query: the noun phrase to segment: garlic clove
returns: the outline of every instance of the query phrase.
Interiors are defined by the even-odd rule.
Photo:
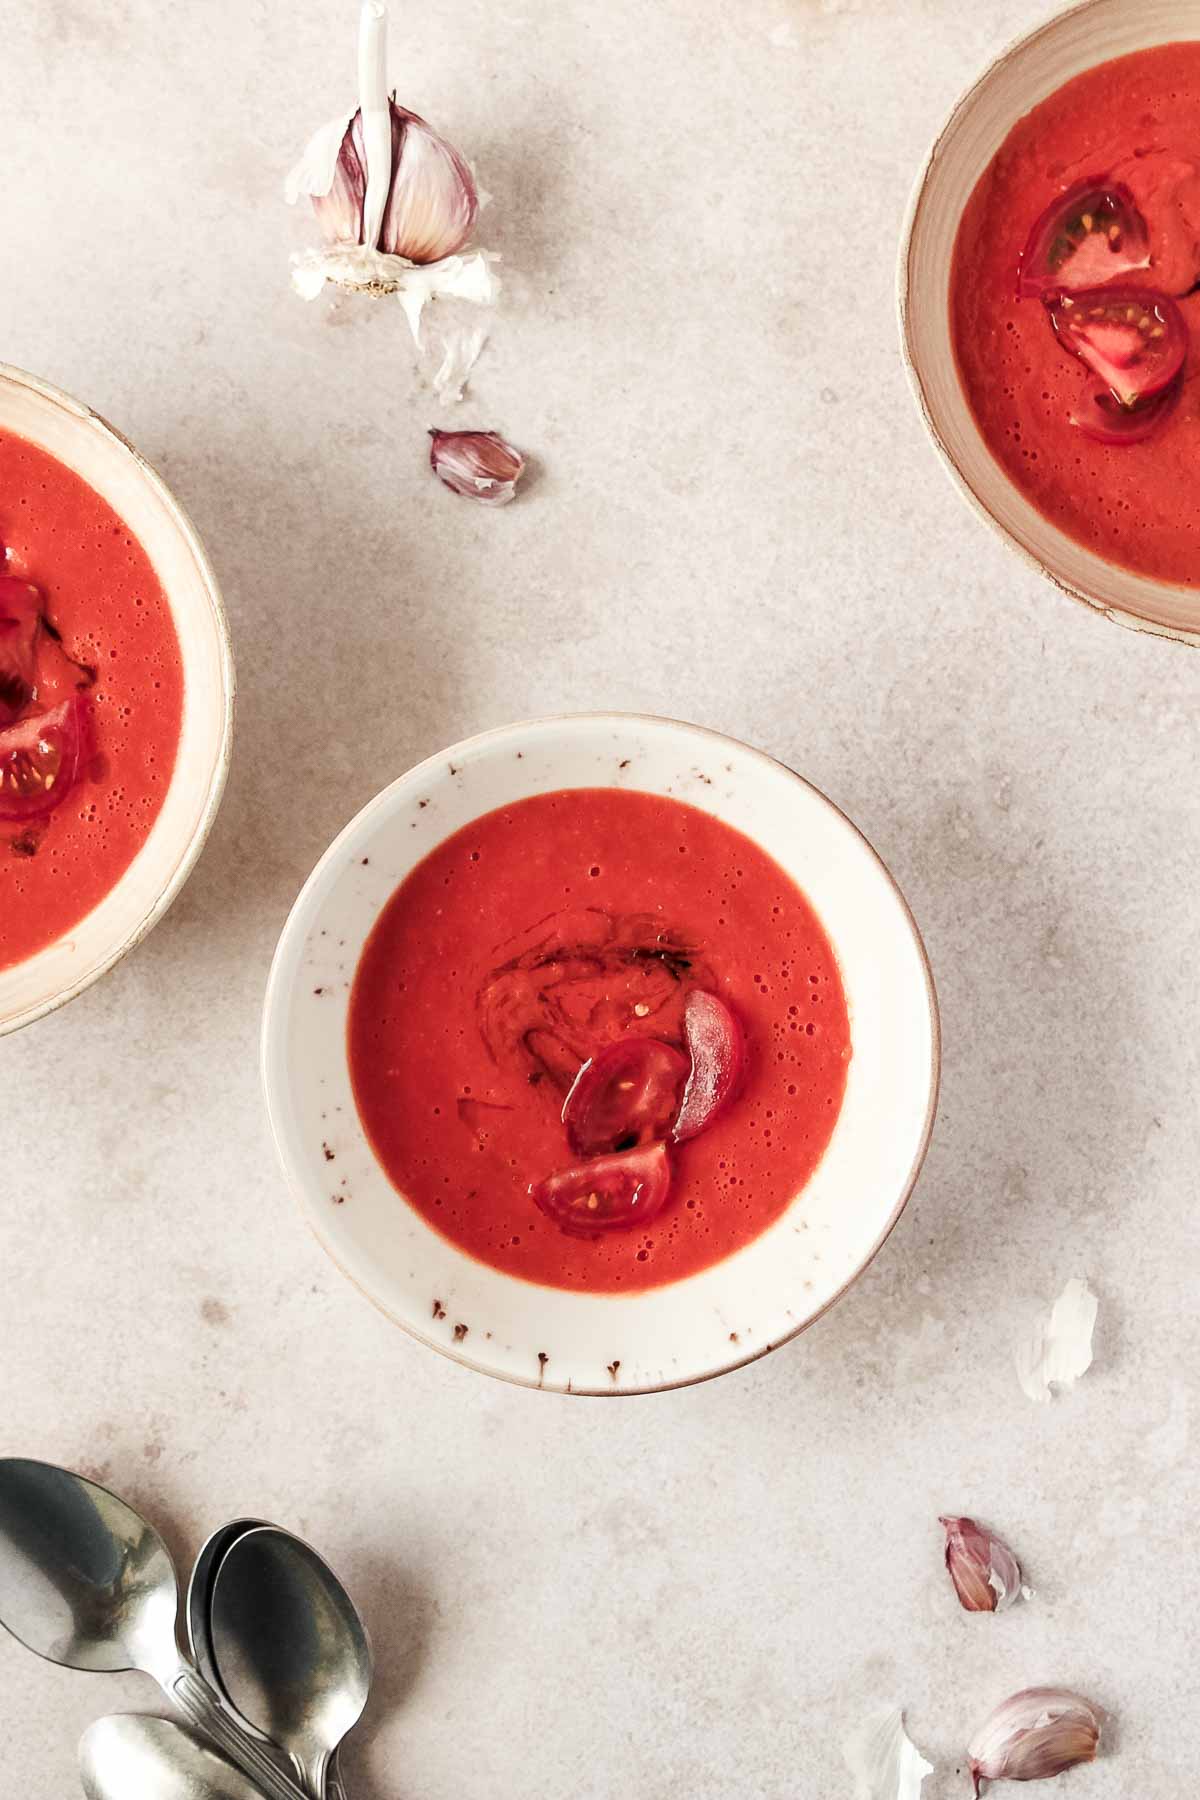
[[[384,213],[378,247],[386,254],[399,255],[419,265],[437,262],[462,250],[473,233],[479,209],[478,192],[470,170],[460,153],[419,117],[392,102],[393,178]]]
[[[361,155],[361,112],[356,112],[346,126],[326,192],[311,194],[314,213],[323,237],[331,244],[359,244],[362,240],[364,203],[367,185],[365,163]]]
[[[431,467],[440,480],[454,492],[490,506],[506,505],[514,496],[517,483],[524,471],[525,461],[521,453],[495,432],[465,431],[448,432],[434,428],[429,433],[432,441],[430,456]]]
[[[941,1516],[939,1520],[946,1532],[945,1561],[962,1607],[969,1612],[999,1612],[1011,1605],[1021,1590],[1021,1569],[1016,1557],[1003,1540],[979,1526],[973,1519],[963,1516]]]
[[[1084,1697],[1067,1690],[1051,1688],[1030,1688],[1013,1695],[997,1706],[974,1735],[967,1749],[975,1797],[980,1795],[982,1780],[1030,1781],[1056,1776],[1076,1764],[1094,1760],[1101,1732],[1101,1715]]]

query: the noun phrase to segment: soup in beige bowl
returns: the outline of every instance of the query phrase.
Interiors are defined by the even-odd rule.
[[[294,906],[273,961],[264,1019],[263,1072],[275,1144],[305,1218],[337,1265],[390,1317],[425,1344],[487,1374],[550,1390],[618,1395],[676,1386],[732,1369],[802,1331],[842,1294],[892,1230],[914,1184],[930,1135],[940,1066],[936,997],[919,934],[894,881],[860,833],[814,786],[761,752],[693,724],[600,713],[517,724],[459,743],[398,778],[351,822],[318,864]],[[743,1045],[741,1084],[681,1130],[689,1094],[704,1061],[688,1013],[696,994],[703,1012],[734,1014]],[[583,1101],[613,1052],[634,1058]],[[622,1192],[618,1169],[639,1177]]]
[[[228,631],[213,574],[194,529],[160,477],[116,431],[86,407],[32,375],[0,366],[0,898],[0,1033],[28,1023],[76,995],[110,967],[160,919],[193,866],[219,804],[229,758],[234,679]]]
[[[1200,95],[1200,0],[1086,0],[1001,54],[952,111],[918,180],[901,249],[898,302],[904,353],[918,404],[942,460],[972,506],[1065,592],[1124,624],[1190,643],[1200,642],[1200,549],[1192,555],[1194,439],[1200,435],[1200,389],[1190,378],[1200,364],[1200,301],[1192,290],[1200,208],[1200,162],[1190,126]]]

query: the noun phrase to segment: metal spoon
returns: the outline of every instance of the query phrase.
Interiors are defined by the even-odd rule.
[[[217,1572],[227,1551],[236,1539],[268,1524],[263,1520],[244,1518],[228,1522],[211,1534],[198,1555],[189,1581],[186,1600],[187,1637],[194,1664],[200,1674],[241,1727],[265,1744],[271,1742],[264,1733],[240,1712],[225,1688],[214,1650],[212,1627],[212,1596]],[[325,1800],[345,1800],[335,1778],[336,1751],[327,1778]]]
[[[79,1746],[80,1777],[87,1800],[261,1800],[260,1790],[220,1753],[209,1748],[197,1735],[172,1721],[140,1715],[112,1715],[95,1721],[84,1733]]]
[[[26,1459],[0,1459],[0,1621],[28,1650],[67,1667],[102,1672],[136,1669],[152,1675],[187,1719],[251,1776],[268,1800],[304,1800],[302,1789],[261,1746],[231,1719],[179,1650],[176,1638],[178,1591],[174,1569],[165,1545],[151,1526],[116,1496],[88,1480],[55,1466]]]
[[[194,1664],[203,1678],[222,1700],[232,1705],[224,1691],[213,1651],[211,1624],[212,1595],[217,1571],[228,1549],[237,1538],[268,1523],[260,1519],[244,1518],[228,1522],[211,1534],[198,1555],[188,1585],[186,1600],[186,1624],[188,1641]],[[257,1736],[259,1729],[243,1721]]]
[[[346,1800],[336,1761],[339,1744],[361,1717],[368,1697],[373,1670],[371,1649],[362,1620],[340,1581],[311,1547],[278,1527],[264,1526],[235,1536],[216,1567],[211,1592],[209,1640],[218,1686],[242,1716],[288,1752],[314,1800]]]
[[[265,1743],[272,1741],[238,1709],[224,1682],[213,1640],[212,1600],[216,1577],[226,1553],[236,1540],[260,1528],[268,1528],[288,1543],[297,1546],[307,1559],[314,1555],[305,1544],[279,1526],[267,1527],[265,1520],[241,1519],[229,1522],[210,1535],[198,1557],[189,1583],[186,1608],[188,1638],[196,1668],[243,1727]],[[346,1800],[344,1782],[338,1766],[338,1753],[336,1747],[329,1758],[323,1800]],[[321,1563],[327,1583],[333,1583],[342,1605],[353,1617],[353,1632],[361,1644],[367,1643],[360,1616],[335,1576]],[[230,1659],[236,1662],[238,1652],[233,1652]],[[242,1646],[243,1660],[249,1655]],[[368,1682],[370,1651],[368,1646]]]

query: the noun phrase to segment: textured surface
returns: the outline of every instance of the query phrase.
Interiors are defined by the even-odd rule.
[[[937,1770],[923,1800],[965,1794],[959,1747],[996,1698],[1025,1682],[1076,1683],[1116,1712],[1115,1757],[1066,1780],[1070,1795],[1174,1800],[1194,1778],[1186,1728],[1200,1704],[1188,1591],[1195,1375],[1197,850],[1195,654],[1119,631],[1062,601],[966,514],[924,443],[897,356],[891,297],[896,238],[912,172],[955,94],[1009,35],[1049,14],[1030,0],[965,7],[957,0],[609,0],[425,0],[418,37],[393,55],[404,97],[458,137],[497,198],[486,235],[512,266],[507,299],[462,418],[507,430],[542,466],[522,505],[475,512],[427,478],[422,431],[439,418],[391,309],[306,307],[288,292],[285,258],[301,232],[277,198],[296,144],[342,101],[352,60],[349,2],[0,0],[6,193],[2,354],[90,399],[162,467],[207,539],[231,608],[243,688],[233,779],[210,846],[180,903],[137,955],[65,1012],[3,1044],[3,1445],[95,1471],[164,1524],[181,1556],[230,1513],[263,1512],[310,1534],[363,1601],[381,1663],[368,1729],[346,1759],[356,1800],[494,1795],[791,1800],[850,1794],[839,1739],[878,1697],[896,1697]],[[711,1387],[613,1406],[561,1401],[492,1384],[414,1348],[355,1296],[299,1228],[266,1142],[255,1067],[258,1005],[272,944],[299,883],[333,832],[386,777],[471,729],[542,711],[598,705],[676,711],[759,742],[815,778],[870,834],[912,899],[939,978],[947,1056],[942,1116],[923,1183],[868,1277],[799,1344]],[[63,1673],[1,1642],[8,1794],[63,1800],[79,1730],[98,1710],[154,1700],[146,1683]],[[1017,1388],[1009,1346],[1029,1311],[1078,1272],[1102,1295],[1096,1366],[1072,1398],[1035,1410]],[[1022,1551],[1037,1598],[997,1620],[959,1614],[939,1567],[938,1510],[979,1511]]]

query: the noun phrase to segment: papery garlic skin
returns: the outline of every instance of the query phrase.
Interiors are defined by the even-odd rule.
[[[1056,1391],[1069,1391],[1093,1362],[1092,1338],[1098,1311],[1098,1300],[1084,1279],[1074,1278],[1069,1280],[1049,1311],[1015,1346],[1015,1360],[1018,1378],[1024,1392],[1037,1404],[1048,1404]]]
[[[443,406],[450,406],[461,400],[469,376],[487,341],[487,333],[481,327],[473,330],[458,329],[448,332],[443,339],[443,353],[441,362],[432,378],[434,388]]]
[[[326,188],[322,190],[306,189],[322,236],[330,244],[356,245],[363,242],[363,213],[367,183],[365,158],[362,154],[362,114],[359,108],[346,123]],[[359,134],[355,144],[355,127]]]
[[[342,143],[357,109],[351,109],[321,127],[308,142],[300,158],[290,171],[285,182],[285,199],[288,205],[295,205],[302,196],[323,196],[329,194],[335,181]],[[346,231],[353,231],[353,211],[347,215]]]
[[[855,1800],[919,1800],[923,1780],[934,1771],[906,1734],[901,1709],[884,1705],[876,1711],[843,1743],[843,1758],[855,1782]]]
[[[983,1723],[967,1748],[974,1795],[980,1796],[982,1780],[1030,1781],[1056,1776],[1078,1763],[1092,1761],[1096,1755],[1102,1723],[1098,1710],[1085,1698],[1071,1691],[1051,1688],[1034,1688],[1021,1691],[1002,1702]]]
[[[495,432],[462,431],[453,433],[432,428],[430,460],[432,469],[442,482],[454,492],[489,506],[502,506],[511,501],[526,464],[521,453]]]
[[[980,1527],[973,1519],[963,1516],[939,1516],[946,1533],[945,1562],[962,1607],[969,1612],[999,1612],[1011,1605],[1021,1592],[1021,1570],[1016,1556],[1000,1538]]]
[[[315,300],[328,282],[344,288],[380,295],[394,295],[406,315],[415,345],[421,346],[421,317],[427,303],[440,297],[458,298],[481,306],[494,303],[502,286],[494,270],[492,253],[485,251],[447,258],[436,264],[420,266],[358,246],[300,253],[293,256],[292,285],[302,299]]]

